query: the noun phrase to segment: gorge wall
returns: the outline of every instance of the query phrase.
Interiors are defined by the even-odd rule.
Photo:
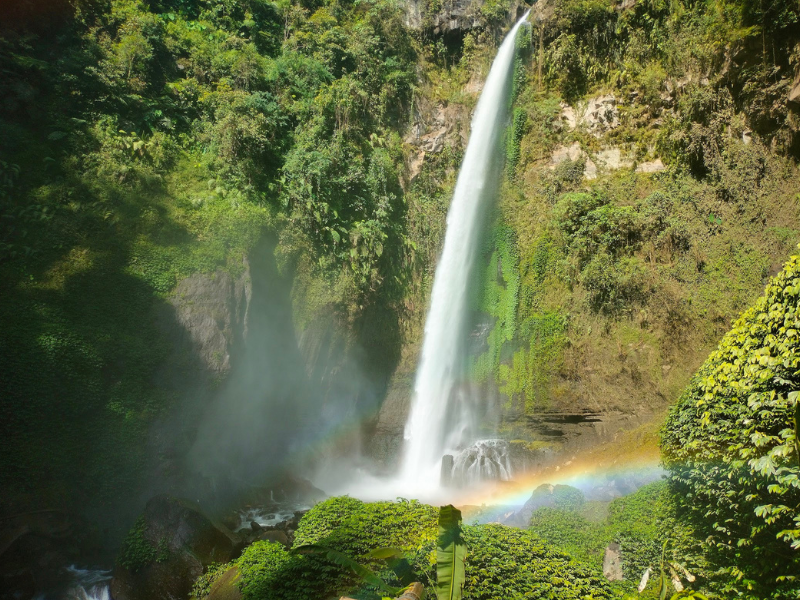
[[[4,513],[57,506],[127,519],[151,493],[168,489],[212,489],[230,461],[215,462],[221,440],[233,438],[236,481],[269,479],[277,457],[291,456],[285,467],[301,470],[321,455],[367,452],[387,466],[396,458],[408,409],[436,258],[474,104],[502,33],[524,7],[512,2],[411,3],[403,13],[390,4],[297,3],[284,10],[269,3],[147,2],[116,0],[107,7],[84,6],[57,23],[18,18],[2,38],[0,193],[2,212],[0,337],[3,414],[0,447]],[[734,317],[755,299],[798,242],[798,135],[796,10],[777,2],[772,13],[707,13],[692,4],[555,1],[537,3],[529,39],[520,40],[504,180],[483,248],[481,282],[474,297],[473,379],[487,405],[486,422],[506,438],[558,450],[615,439],[615,433],[658,422]],[[285,433],[264,424],[287,406]],[[255,420],[238,409],[261,401],[264,409]]]
[[[785,38],[740,37],[727,17],[719,17],[729,32],[723,47],[713,45],[708,16],[676,13],[657,3],[605,3],[539,2],[534,9],[532,38],[521,53],[513,118],[507,136],[507,174],[484,252],[483,291],[475,301],[474,372],[490,421],[497,420],[501,436],[554,449],[554,460],[565,460],[576,450],[615,440],[622,445],[625,431],[652,432],[733,319],[754,301],[770,277],[777,273],[798,241],[797,175],[798,107],[792,95],[796,80],[797,35],[788,33],[795,16],[770,26],[786,33]],[[458,62],[439,72],[429,68],[416,105],[422,113],[407,139],[411,197],[434,179],[443,191],[452,188],[454,166],[447,158],[462,152],[487,61],[479,46],[489,30],[486,3],[481,18],[464,20],[465,6],[454,7],[454,18],[436,17],[428,21],[434,30],[444,22],[462,28]],[[403,359],[373,426],[372,455],[390,465],[402,442],[429,280],[424,280],[417,295]],[[692,55],[685,37],[694,35],[701,55]],[[428,277],[436,254],[428,247]],[[656,437],[649,434],[639,437],[654,445]],[[418,208],[430,218],[431,204]]]

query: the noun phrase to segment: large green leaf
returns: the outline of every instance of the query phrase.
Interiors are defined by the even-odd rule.
[[[460,600],[463,594],[462,590],[465,582],[465,561],[467,553],[467,549],[461,535],[461,512],[451,505],[441,507],[439,517],[439,534],[437,552],[437,578],[436,591],[438,600]]]

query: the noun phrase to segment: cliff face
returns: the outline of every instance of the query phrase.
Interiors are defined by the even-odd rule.
[[[501,407],[501,436],[547,443],[565,453],[614,439],[622,432],[661,418],[732,320],[754,300],[800,238],[796,202],[799,125],[796,97],[796,6],[760,38],[741,36],[730,21],[713,30],[702,14],[689,10],[677,13],[645,3],[604,3],[589,7],[568,0],[536,3],[530,41],[521,48],[517,66],[515,101],[507,142],[507,173],[484,250],[483,297],[476,302],[475,335],[486,340],[472,367],[486,402]],[[492,53],[485,29],[457,19],[474,8],[458,5],[454,25],[468,30],[457,64],[441,58],[441,70],[428,67],[415,105],[421,114],[408,139],[409,196],[424,188],[418,212],[431,216],[434,206],[443,219],[457,164],[445,158],[463,151],[473,106]],[[430,227],[437,244],[424,246],[427,262],[412,306],[403,358],[374,426],[373,453],[390,464],[400,445],[411,395],[426,295],[443,229]],[[441,196],[429,192],[433,179]]]
[[[222,420],[240,397],[283,409],[298,439],[315,439],[309,430],[349,432],[343,452],[358,444],[352,424],[364,422],[373,453],[389,463],[398,453],[423,332],[427,302],[451,194],[478,95],[501,36],[525,6],[514,2],[409,3],[407,15],[388,4],[247,11],[235,2],[228,13],[201,2],[170,12],[127,0],[114,0],[41,30],[3,32],[0,120],[0,323],[0,386],[5,401],[0,449],[8,505],[46,507],[68,496],[78,506],[131,497],[170,482],[199,487],[188,473],[218,472],[194,453],[202,415],[211,405]],[[691,4],[555,1],[537,2],[528,38],[519,41],[514,104],[505,147],[507,170],[483,247],[483,271],[475,301],[474,379],[505,437],[557,444],[606,438],[663,412],[736,314],[747,306],[797,242],[798,73],[797,9],[790,3],[709,16]],[[287,454],[286,437],[269,429],[273,454]],[[210,418],[203,435],[222,437]],[[224,434],[253,441],[234,426]],[[48,485],[30,485],[32,472]]]

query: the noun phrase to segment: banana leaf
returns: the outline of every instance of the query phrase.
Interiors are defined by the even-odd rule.
[[[439,522],[439,533],[437,549],[437,581],[436,588],[437,600],[461,600],[465,581],[465,561],[467,553],[467,549],[461,535],[461,512],[451,505],[440,507]]]

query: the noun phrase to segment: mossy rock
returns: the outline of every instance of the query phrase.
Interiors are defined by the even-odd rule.
[[[237,585],[241,579],[241,572],[237,566],[232,566],[226,570],[219,578],[214,581],[207,596],[205,596],[205,600],[241,600],[242,593]]]
[[[149,501],[143,514],[128,534],[117,562],[111,587],[113,597],[117,600],[147,600],[163,597],[187,598],[195,581],[203,572],[204,568],[216,563],[225,563],[237,557],[241,551],[243,545],[239,538],[222,525],[215,522],[205,515],[198,505],[189,501],[160,494]]]

